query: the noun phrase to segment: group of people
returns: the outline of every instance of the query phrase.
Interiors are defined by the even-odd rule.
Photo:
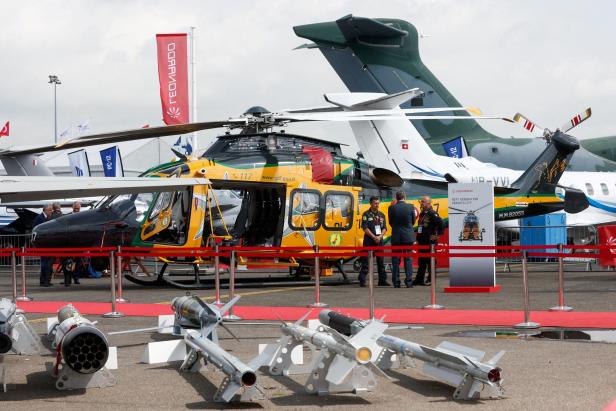
[[[418,216],[416,208],[405,202],[406,194],[399,190],[396,194],[396,200],[388,209],[389,222],[392,229],[391,240],[391,246],[410,246],[416,244],[423,245],[438,244],[438,238],[443,232],[443,222],[439,215],[432,207],[431,197],[425,196],[420,201],[421,211]],[[371,197],[369,209],[362,214],[362,228],[364,232],[363,245],[367,247],[379,246],[383,244],[383,239],[387,229],[386,218],[383,212],[379,211],[380,201],[378,197]],[[417,275],[413,281],[412,276],[412,261],[410,257],[404,257],[405,286],[411,288],[416,285],[430,285],[430,279],[425,280],[425,273],[430,270],[430,257],[419,257]],[[383,256],[377,256],[378,286],[389,286]],[[394,256],[392,260],[392,283],[395,288],[401,288],[400,271],[400,257]],[[359,285],[364,288],[368,271],[368,259],[363,256],[359,277]],[[416,220],[418,224],[416,233],[413,228]],[[402,250],[403,254],[408,254],[409,250]],[[399,254],[399,249],[394,252]]]
[[[71,279],[76,284],[80,284],[81,267],[79,259],[65,258],[62,262],[62,268],[64,275],[64,280],[63,284],[66,286],[71,286]],[[41,213],[33,220],[33,228],[43,223],[57,218],[63,215],[60,203],[54,202],[54,203],[45,205]],[[52,285],[51,280],[53,272],[53,267],[54,257],[40,256],[40,286],[49,287]],[[81,202],[75,201],[72,207],[72,213],[80,212],[81,208]]]

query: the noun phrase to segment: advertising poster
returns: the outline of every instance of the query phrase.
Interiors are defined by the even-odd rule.
[[[453,183],[448,185],[449,217],[449,244],[453,246],[495,246],[494,223],[494,206],[493,185],[491,181],[482,183]],[[450,287],[495,287],[495,257],[451,257],[450,262]],[[483,252],[477,250],[451,250],[456,253],[472,253]]]

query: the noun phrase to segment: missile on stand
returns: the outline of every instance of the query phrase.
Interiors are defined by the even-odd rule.
[[[52,374],[58,377],[56,387],[62,390],[69,389],[111,386],[115,384],[115,379],[105,367],[110,351],[106,336],[98,329],[94,323],[82,316],[74,306],[68,304],[59,310],[57,317],[57,323],[52,326],[48,335],[52,348],[58,353]]]
[[[28,355],[39,354],[41,351],[41,341],[39,337],[23,315],[18,313],[15,303],[8,299],[2,298],[0,301],[0,355],[11,353],[21,355]]]
[[[424,373],[456,387],[454,394],[454,399],[474,399],[479,397],[484,387],[488,387],[489,395],[493,397],[499,397],[503,395],[504,391],[502,387],[501,369],[495,365],[504,354],[503,350],[486,362],[481,362],[485,353],[479,350],[445,341],[433,348],[382,333],[373,336],[379,346],[383,348],[382,352],[373,359],[377,364],[381,363],[384,357],[390,357],[386,363],[391,363],[391,356],[395,354],[414,358],[424,362]],[[364,330],[376,321],[365,321],[340,314],[330,310],[322,310],[318,316],[321,323],[346,335],[353,335]]]
[[[300,325],[309,313],[307,314],[291,325],[283,322],[281,329],[283,335],[276,343],[267,345],[257,361],[260,367],[268,367],[270,373],[274,375],[287,375],[305,373],[310,375],[305,385],[306,392],[322,395],[338,392],[356,392],[373,390],[376,386],[376,381],[372,370],[382,372],[371,363],[373,353],[370,347],[370,334],[381,333],[387,326],[379,322],[372,323],[350,338],[345,337],[335,330],[321,325],[316,331]],[[305,366],[295,366],[291,359],[291,354],[294,348],[306,343],[312,350],[311,363]]]
[[[197,331],[193,330],[186,330],[185,343],[191,349],[180,369],[184,371],[198,372],[201,367],[201,363],[198,359],[202,358],[205,364],[210,363],[223,372],[226,376],[215,395],[214,400],[218,402],[229,402],[236,399],[237,394],[243,389],[243,393],[237,399],[245,401],[262,398],[262,395],[257,385],[257,376],[255,371],[251,366],[244,363],[239,359],[228,352],[215,342],[202,335]]]

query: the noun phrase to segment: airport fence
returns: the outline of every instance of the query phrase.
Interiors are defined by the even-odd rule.
[[[25,259],[39,257],[107,258],[110,263],[110,272],[111,310],[108,317],[122,317],[122,313],[118,311],[116,304],[127,302],[122,295],[123,272],[126,262],[132,259],[147,258],[163,258],[167,259],[184,258],[213,262],[215,279],[215,303],[221,303],[220,265],[223,258],[226,262],[229,273],[228,300],[233,299],[235,292],[235,283],[238,260],[247,259],[270,260],[272,266],[283,260],[296,259],[311,261],[314,268],[314,301],[309,307],[328,307],[320,298],[320,269],[323,259],[335,259],[364,258],[368,259],[367,296],[370,317],[374,318],[374,260],[378,257],[408,257],[411,251],[419,257],[430,258],[432,263],[429,275],[431,279],[431,290],[429,303],[423,309],[443,309],[436,301],[437,278],[436,273],[436,259],[446,257],[475,258],[479,257],[502,258],[518,261],[522,267],[522,280],[524,296],[524,321],[518,325],[522,328],[533,328],[535,324],[530,321],[529,315],[528,262],[534,259],[551,259],[558,262],[558,305],[551,310],[566,311],[572,310],[564,304],[564,260],[570,258],[588,258],[589,250],[595,253],[616,254],[616,245],[585,245],[553,244],[545,245],[454,246],[446,245],[431,245],[362,247],[250,247],[178,248],[109,247],[87,248],[49,248],[41,249],[24,247],[0,249],[0,258],[8,258],[11,263],[13,299],[17,301],[30,301],[27,291],[27,284]],[[228,320],[238,319],[231,309],[227,315]],[[21,267],[21,276],[18,275],[18,267]]]
[[[497,227],[495,234],[497,246],[504,246],[533,245],[533,243],[543,243],[550,242],[554,244],[561,243],[571,246],[575,246],[575,256],[571,255],[564,258],[564,263],[571,265],[583,263],[586,271],[592,271],[592,265],[597,263],[599,249],[592,247],[599,245],[597,228],[593,226],[511,226],[507,227]],[[498,264],[502,264],[502,270],[512,272],[512,264],[522,264],[519,259],[501,255],[495,259]],[[527,261],[534,264],[541,263],[552,263],[557,262],[557,258],[553,257],[533,256]],[[551,252],[557,252],[556,245],[550,247],[543,245],[529,248],[530,252],[534,250],[545,249]],[[564,252],[573,253],[573,249],[565,247]],[[563,241],[553,241],[558,239]]]
[[[32,234],[9,234],[7,235],[0,235],[0,249],[8,249],[25,247],[28,248],[33,248]],[[40,258],[35,256],[25,258],[26,265],[31,266],[38,266],[40,263]],[[11,265],[10,258],[6,257],[0,257],[0,266],[7,267]]]

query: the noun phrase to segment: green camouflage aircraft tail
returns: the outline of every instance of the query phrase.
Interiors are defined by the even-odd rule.
[[[293,27],[296,35],[314,42],[301,48],[318,48],[351,92],[370,92],[392,94],[414,88],[420,88],[425,94],[400,106],[404,108],[423,107],[457,107],[462,106],[446,88],[423,63],[419,54],[418,31],[411,23],[402,20],[381,18],[373,19],[348,15],[333,22],[317,23]],[[523,170],[528,168],[533,160],[546,146],[540,139],[503,139],[484,130],[475,120],[412,120],[412,124],[437,154],[445,154],[441,144],[457,137],[463,137],[471,155],[482,161],[513,169]],[[570,164],[570,170],[583,171],[616,171],[616,163],[597,156],[580,148]]]

